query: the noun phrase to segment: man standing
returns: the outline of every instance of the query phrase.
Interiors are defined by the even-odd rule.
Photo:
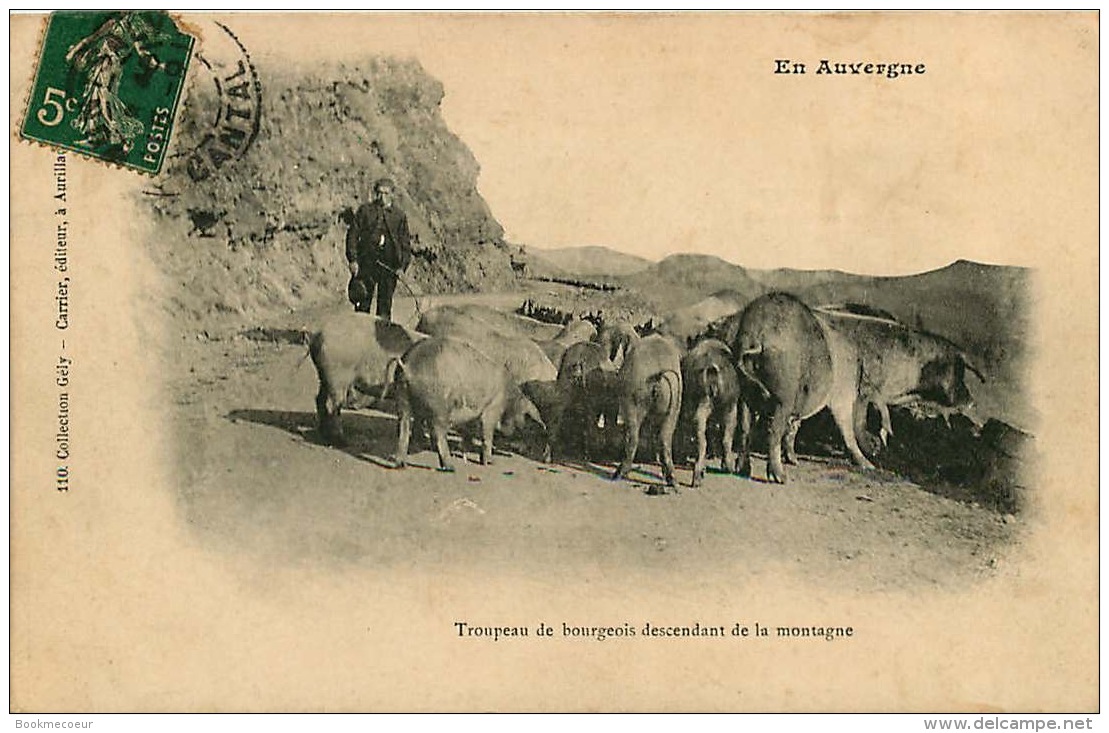
[[[375,182],[373,189],[374,201],[361,205],[356,211],[346,237],[346,255],[352,278],[348,290],[348,296],[355,306],[356,311],[369,313],[376,288],[377,296],[376,315],[391,320],[393,296],[398,275],[408,267],[411,257],[410,235],[406,215],[393,201],[395,189],[392,179],[383,178]]]

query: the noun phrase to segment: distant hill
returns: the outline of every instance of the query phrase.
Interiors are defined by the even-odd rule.
[[[573,276],[623,276],[644,270],[653,264],[651,260],[620,252],[601,246],[583,246],[552,249],[539,249],[532,247],[527,249],[529,259],[551,266],[561,274]]]
[[[545,251],[529,247],[521,247],[521,258],[526,264],[526,275],[533,278],[570,277],[577,273],[572,273],[545,257]]]
[[[836,282],[840,283],[854,280],[867,279],[867,276],[857,275],[836,270],[800,270],[788,268],[766,270],[752,269],[746,270],[747,274],[754,280],[765,286],[769,290],[777,290],[789,292],[797,292],[823,283]]]
[[[713,256],[688,254],[670,255],[660,262],[642,271],[620,278],[623,285],[638,291],[664,313],[695,303],[708,295],[722,291],[731,291],[745,300],[749,300],[766,291],[765,287],[750,277],[746,269]]]

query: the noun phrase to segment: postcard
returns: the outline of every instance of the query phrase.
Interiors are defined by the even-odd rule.
[[[98,12],[10,16],[11,290],[10,711],[25,714],[121,712],[956,712],[995,716],[1098,712],[1098,16],[1096,12],[240,13]]]

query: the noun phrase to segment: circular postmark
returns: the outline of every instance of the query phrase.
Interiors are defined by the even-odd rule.
[[[224,165],[243,156],[258,136],[261,120],[262,89],[258,74],[244,45],[231,29],[217,21],[208,21],[196,29],[201,36],[200,49],[194,54],[195,70],[180,122],[181,144],[175,156],[193,181],[202,181],[210,177]]]

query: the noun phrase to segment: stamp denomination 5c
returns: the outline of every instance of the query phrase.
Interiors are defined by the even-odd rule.
[[[75,151],[110,162],[149,173],[159,173],[166,154],[175,115],[195,39],[180,31],[166,12],[122,12],[57,12],[50,17],[21,133],[24,138]]]

